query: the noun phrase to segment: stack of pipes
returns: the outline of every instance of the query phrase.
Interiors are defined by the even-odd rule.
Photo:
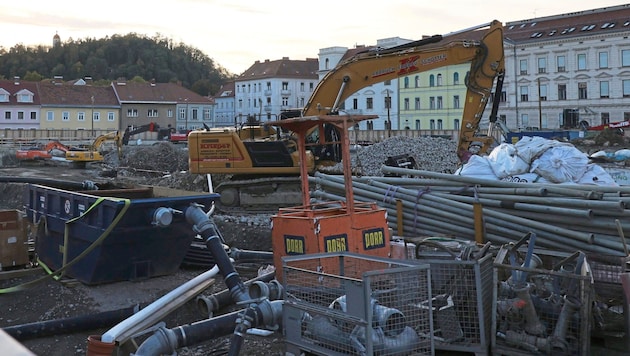
[[[429,171],[383,166],[382,171],[386,174],[393,174],[401,177],[352,177],[355,201],[375,202],[387,210],[388,224],[395,231],[403,231],[405,237],[424,236],[444,236],[475,240],[473,204],[482,204],[485,239],[493,243],[502,244],[517,241],[530,231],[537,235],[537,246],[572,253],[578,250],[588,253],[617,256],[628,256],[627,241],[623,232],[630,228],[630,187],[613,186],[523,183],[499,181]],[[345,197],[343,177],[317,173],[308,180],[317,187],[311,196],[320,201],[343,201]],[[399,210],[403,217],[403,227],[399,226]]]

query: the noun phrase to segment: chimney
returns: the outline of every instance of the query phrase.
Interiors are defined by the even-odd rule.
[[[20,85],[20,77],[18,76],[14,76],[14,84],[16,85]]]

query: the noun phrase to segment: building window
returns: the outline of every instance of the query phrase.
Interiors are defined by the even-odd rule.
[[[437,77],[437,86],[441,86],[443,85],[442,74],[438,74]]]
[[[108,112],[107,117],[108,117],[108,121],[111,122],[115,121],[115,113],[113,112]]]
[[[47,121],[54,121],[54,112],[52,111],[47,111],[46,113],[46,117]]]
[[[9,102],[9,94],[5,93],[0,93],[0,102]]]
[[[420,130],[421,126],[421,124],[420,120],[415,120],[415,128],[416,130]]]
[[[300,84],[300,91],[303,92],[305,91],[305,84],[306,83],[302,82]]]
[[[610,113],[606,112],[602,112],[600,115],[601,124],[604,125],[610,123]]]
[[[600,69],[604,68],[608,68],[608,53],[606,52],[599,52],[599,67]]]
[[[585,82],[582,82],[578,83],[578,99],[586,99],[588,98],[587,93],[587,83]]]
[[[519,61],[520,65],[520,74],[523,75],[527,75],[528,73],[527,68],[528,64],[526,59],[522,59]]]
[[[416,110],[420,110],[420,98],[418,97],[417,96],[414,100],[414,109]]]
[[[459,73],[457,72],[456,71],[453,75],[453,83],[454,85],[458,85],[459,83]]]
[[[623,80],[622,83],[623,97],[625,98],[630,97],[630,80]]]
[[[563,55],[561,55],[556,57],[557,67],[557,71],[560,72],[565,72],[566,70],[566,57]]]
[[[583,54],[577,54],[577,69],[580,70],[586,70],[587,68],[586,58],[586,54],[581,53]]]
[[[211,114],[210,109],[204,109],[204,120],[210,120],[211,118]]]
[[[420,83],[420,79],[419,76],[416,75],[414,78],[414,84],[415,88],[418,88]]]
[[[404,88],[409,88],[409,77],[404,77],[403,81],[404,85]]]
[[[93,121],[100,121],[100,112],[93,112]]]
[[[24,118],[24,112],[22,111],[18,111],[18,120],[24,120],[25,116]]]
[[[80,122],[86,121],[85,120],[85,112],[78,112],[77,116],[77,120]]]
[[[267,90],[271,90],[271,82],[266,82],[266,84]]]
[[[289,98],[287,97],[282,97],[282,106],[286,107],[287,106],[289,105]]]
[[[385,109],[391,109],[391,98],[390,96],[386,96],[384,99],[384,103]]]
[[[404,110],[410,110],[410,105],[409,98],[404,98]]]
[[[527,102],[528,100],[528,87],[526,86],[521,86],[520,89],[520,97],[522,102]]]
[[[601,81],[600,84],[600,98],[609,98],[609,82],[607,81]]]
[[[187,118],[187,112],[186,108],[180,108],[179,119],[182,120],[186,120]]]
[[[282,82],[282,90],[288,90],[289,83],[287,82]]]
[[[542,57],[543,58],[538,58],[538,73],[541,74],[546,73],[547,71],[547,65],[546,58]]]
[[[434,110],[435,108],[435,97],[430,97],[429,100],[430,106],[429,104],[429,109]]]
[[[198,114],[198,110],[197,108],[193,108],[192,111],[192,120],[199,120]]]
[[[31,120],[37,120],[37,112],[31,112],[30,115]]]
[[[453,98],[453,108],[458,109],[460,108],[460,99],[459,95],[454,95]]]
[[[354,110],[358,110],[358,100],[359,99],[355,98],[353,100],[353,108]]]
[[[147,116],[150,118],[154,118],[158,117],[158,110],[156,109],[149,109],[147,112]]]
[[[67,111],[63,111],[62,114],[62,121],[67,121],[71,120],[69,118],[69,112]]]
[[[443,107],[443,98],[442,96],[438,96],[437,99],[437,109],[442,109]]]
[[[368,110],[372,110],[373,108],[373,99],[372,97],[368,97],[367,99],[366,97],[366,109]]]
[[[543,113],[541,117],[541,129],[546,128],[548,128],[548,121],[547,114],[545,113]]]
[[[438,119],[437,122],[437,128],[438,130],[442,130],[443,128],[443,121],[442,119]]]
[[[567,89],[566,84],[559,84],[558,87],[558,100],[567,100]]]
[[[434,87],[435,85],[435,77],[432,73],[430,76],[429,74],[429,85],[430,87]]]
[[[312,83],[309,83],[309,91],[312,92],[314,88],[314,83],[310,82]]]
[[[547,99],[547,85],[545,84],[539,86],[540,96],[540,100],[542,101],[546,101]]]
[[[167,112],[167,117],[172,118],[173,116],[173,111],[172,109],[168,109]]]
[[[138,113],[137,109],[128,109],[127,112],[127,117],[131,118],[132,117],[138,117]]]
[[[18,93],[17,100],[19,102],[33,102],[33,97],[31,94],[27,93],[20,93],[19,95]]]
[[[630,50],[622,50],[622,65],[623,67],[627,67],[630,66]]]
[[[524,128],[531,126],[529,124],[529,118],[528,114],[522,114],[521,117],[521,127],[525,127]]]
[[[460,120],[458,119],[454,119],[454,130],[459,130],[460,128]]]
[[[433,119],[431,119],[429,123],[430,123],[430,130],[435,130],[435,120]]]

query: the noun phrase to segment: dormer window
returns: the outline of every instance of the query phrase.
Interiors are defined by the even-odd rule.
[[[23,89],[16,93],[17,101],[19,103],[32,103],[33,101],[34,94],[31,92],[25,89]]]
[[[9,102],[10,100],[10,93],[4,89],[0,88],[0,102]]]

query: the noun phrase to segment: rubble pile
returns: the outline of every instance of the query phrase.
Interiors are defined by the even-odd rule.
[[[119,163],[120,168],[128,167],[133,169],[168,173],[172,172],[188,170],[188,151],[170,143],[162,142],[153,145],[141,146],[133,146],[125,147],[123,157]]]
[[[432,171],[442,173],[454,173],[460,163],[456,154],[457,148],[457,144],[454,140],[446,138],[425,136],[419,137],[393,136],[381,142],[368,146],[360,147],[352,157],[352,165],[353,169],[366,176],[382,176],[381,167],[384,164],[388,157],[407,154],[415,159],[418,169]],[[331,173],[337,170],[341,171],[342,163],[330,168]]]

